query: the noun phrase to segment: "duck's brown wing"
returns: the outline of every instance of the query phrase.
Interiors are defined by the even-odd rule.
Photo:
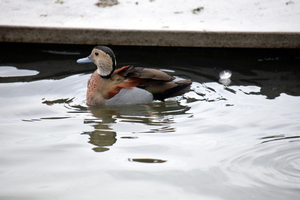
[[[177,85],[172,82],[175,78],[172,76],[162,71],[154,69],[142,68],[135,68],[134,66],[128,65],[130,66],[125,66],[117,70],[116,69],[116,73],[125,78],[125,80],[122,84],[124,88],[126,85],[130,87],[138,87],[142,88],[151,92],[160,92],[174,87]]]
[[[131,65],[125,66],[115,71],[117,73],[122,76],[127,78],[131,78],[133,77],[143,79],[159,80],[164,81],[171,81],[175,79],[174,77],[162,71],[154,69],[142,68],[135,68],[134,66]]]

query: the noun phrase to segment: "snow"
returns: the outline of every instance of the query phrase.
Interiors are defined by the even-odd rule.
[[[134,1],[128,0],[118,0],[119,4],[113,6],[101,7],[94,5],[99,1],[95,0],[33,0],[0,0],[1,4],[0,21],[0,26],[26,26],[49,27],[85,28],[108,29],[143,30],[165,30],[218,31],[222,32],[226,31],[243,32],[300,32],[300,0],[242,0],[180,0],[138,0]]]

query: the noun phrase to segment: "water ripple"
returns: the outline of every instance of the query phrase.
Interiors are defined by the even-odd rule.
[[[298,137],[291,137],[289,138],[285,138],[281,140],[273,140],[273,142],[264,143],[256,145],[252,148],[247,150],[232,157],[231,159],[224,161],[225,171],[229,173],[229,176],[232,176],[232,180],[237,180],[237,176],[239,180],[243,180],[246,182],[240,182],[232,183],[240,185],[244,183],[248,185],[268,185],[290,189],[300,189],[300,150]]]

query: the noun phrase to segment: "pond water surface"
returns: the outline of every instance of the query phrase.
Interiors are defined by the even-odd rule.
[[[76,63],[76,59],[89,55],[92,46],[13,44],[2,43],[0,59],[0,143],[1,147],[0,162],[0,199],[113,199],[218,199],[231,200],[300,199],[300,50],[205,49],[195,48],[116,47],[112,47],[116,54],[119,66],[130,64],[137,66],[162,69],[178,78],[190,78],[193,82],[191,91],[180,97],[144,105],[87,107],[85,103],[86,82],[95,68],[92,64],[80,65]],[[226,86],[219,81],[219,73],[224,70],[232,70],[231,82]]]

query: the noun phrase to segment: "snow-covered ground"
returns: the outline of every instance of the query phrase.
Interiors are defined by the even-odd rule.
[[[0,26],[6,25],[15,26],[32,26],[51,27],[86,28],[109,29],[159,30],[181,30],[204,31],[265,32],[300,32],[300,0],[118,0],[118,4],[111,6],[103,7],[95,5],[100,0],[0,0]],[[109,0],[109,2],[114,2],[117,0]]]

